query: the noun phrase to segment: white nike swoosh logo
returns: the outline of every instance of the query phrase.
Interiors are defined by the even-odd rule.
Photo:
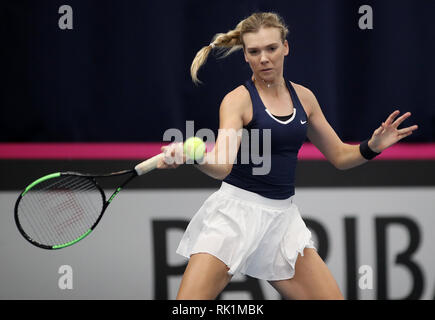
[[[303,120],[299,121],[302,123],[300,124],[304,124],[308,121],[302,121]]]

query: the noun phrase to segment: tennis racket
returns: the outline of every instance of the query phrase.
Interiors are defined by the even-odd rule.
[[[60,249],[73,245],[88,236],[95,228],[101,219],[105,211],[115,197],[131,180],[156,168],[158,162],[164,155],[162,153],[140,163],[133,169],[100,175],[86,174],[74,172],[59,172],[46,175],[38,179],[26,187],[17,199],[14,211],[15,223],[22,236],[32,244],[38,247],[46,249]],[[105,192],[97,182],[97,178],[115,177],[113,176],[125,176],[125,180],[116,188],[108,199]]]

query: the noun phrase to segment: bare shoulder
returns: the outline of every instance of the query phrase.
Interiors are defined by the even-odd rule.
[[[228,104],[234,107],[235,108],[240,108],[247,104],[250,100],[250,96],[248,90],[242,85],[241,85],[236,88],[228,93],[227,93],[222,102],[222,104]]]
[[[220,108],[220,112],[221,116],[226,116],[238,117],[243,120],[243,124],[246,124],[252,116],[252,104],[248,90],[242,85],[227,93],[223,99]]]
[[[304,86],[293,82],[291,82],[309,118],[310,115],[318,104],[317,100],[314,94],[311,90]]]

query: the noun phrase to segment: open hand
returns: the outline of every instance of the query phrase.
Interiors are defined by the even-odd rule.
[[[385,122],[383,122],[379,128],[375,130],[371,138],[368,143],[370,148],[375,152],[380,152],[396,143],[400,140],[412,134],[414,130],[418,130],[418,126],[416,125],[401,129],[398,128],[402,122],[411,116],[410,111],[404,114],[395,120],[395,119],[400,113],[400,111],[396,110],[389,116]]]

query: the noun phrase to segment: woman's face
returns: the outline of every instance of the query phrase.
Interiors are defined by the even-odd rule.
[[[272,82],[281,78],[283,74],[284,57],[288,55],[289,51],[289,48],[287,40],[283,43],[281,39],[280,30],[277,28],[262,28],[257,33],[247,33],[243,35],[244,47],[244,54],[246,62],[248,62],[253,72],[256,79],[260,78],[265,81]]]

